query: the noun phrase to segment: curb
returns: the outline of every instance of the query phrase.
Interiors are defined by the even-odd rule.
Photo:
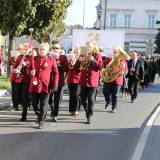
[[[153,124],[156,118],[160,112],[160,102],[158,105],[157,103],[156,110],[155,109],[152,115],[148,120],[146,124],[145,128],[144,128],[138,143],[134,152],[132,156],[131,160],[140,160],[142,156],[143,151],[145,147],[149,134]]]
[[[10,107],[11,101],[12,100],[5,100],[7,101],[0,102],[0,110],[2,110]]]
[[[6,96],[11,96],[11,89],[2,89],[4,90],[0,90],[0,95],[1,97]]]

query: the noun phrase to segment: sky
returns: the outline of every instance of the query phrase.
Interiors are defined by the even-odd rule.
[[[100,0],[73,0],[72,4],[68,9],[67,13],[67,17],[65,21],[66,24],[69,25],[79,24],[83,26],[83,12],[84,14],[84,27],[93,27],[94,22],[95,23],[97,15],[96,14],[96,8],[94,8],[98,5],[99,1]],[[84,7],[84,1],[85,3],[85,10]]]

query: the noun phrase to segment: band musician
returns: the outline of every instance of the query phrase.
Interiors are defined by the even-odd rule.
[[[50,94],[49,99],[49,104],[51,109],[51,113],[52,121],[55,122],[57,121],[57,118],[59,111],[60,98],[62,93],[63,86],[65,85],[66,81],[67,74],[68,70],[68,62],[67,57],[63,54],[61,54],[61,46],[59,42],[57,41],[53,41],[52,44],[51,54],[55,54],[55,53],[57,54],[56,61],[58,68],[59,75],[58,90]],[[54,55],[49,55],[52,56],[54,57]]]
[[[31,102],[34,110],[37,116],[37,118],[38,128],[41,129],[42,128],[44,123],[43,122],[46,116],[47,109],[48,103],[49,92],[52,90],[52,91],[56,91],[57,89],[59,76],[58,71],[57,65],[55,59],[50,57],[47,55],[49,50],[49,44],[47,43],[41,43],[38,51],[39,55],[35,57],[34,58],[34,62],[33,61],[30,67],[32,77],[31,78],[30,84],[29,91],[31,94]]]
[[[98,87],[99,83],[100,69],[101,71],[103,63],[102,61],[102,57],[98,52],[98,47],[93,43],[88,41],[87,46],[88,53],[87,57],[80,56],[79,59],[79,60],[81,63],[81,68],[80,66],[81,72],[80,83],[81,89],[80,93],[81,101],[86,113],[87,123],[88,124],[92,123],[91,122],[91,117],[93,114],[93,109],[95,98],[96,88]]]
[[[74,52],[69,56],[73,55],[72,56],[70,59],[68,55],[69,68],[67,81],[69,90],[69,113],[73,116],[77,116],[79,114],[80,104],[81,106],[80,95],[80,87],[79,83],[80,79],[80,63],[78,59],[80,55],[80,48],[76,48],[72,51]]]
[[[123,83],[123,75],[128,72],[128,69],[127,64],[125,58],[130,57],[124,51],[117,47],[118,48],[115,48],[113,52],[114,56],[112,60],[110,58],[110,62],[106,65],[105,71],[107,75],[105,77],[105,74],[101,74],[102,79],[104,83],[103,86],[103,92],[105,99],[106,102],[105,109],[109,106],[110,102],[112,106],[112,111],[110,112],[115,113],[117,110],[117,95],[119,90]],[[108,76],[111,79],[107,79]],[[120,68],[122,69],[119,69]]]

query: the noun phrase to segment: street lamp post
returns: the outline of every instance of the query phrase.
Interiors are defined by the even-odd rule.
[[[84,26],[85,24],[84,25],[85,21],[85,0],[83,2],[83,28],[84,30]]]

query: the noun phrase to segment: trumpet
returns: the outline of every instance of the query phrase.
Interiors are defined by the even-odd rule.
[[[81,69],[85,69],[89,68],[91,61],[90,62],[89,57],[85,57],[84,56],[85,60],[81,62],[80,67]]]
[[[91,63],[90,56],[92,56],[93,53],[95,53],[93,50],[86,46],[81,46],[80,51],[81,54],[80,55],[81,58],[79,58],[83,60],[82,61],[80,65],[81,70],[82,69],[86,69],[89,68],[89,67]]]

